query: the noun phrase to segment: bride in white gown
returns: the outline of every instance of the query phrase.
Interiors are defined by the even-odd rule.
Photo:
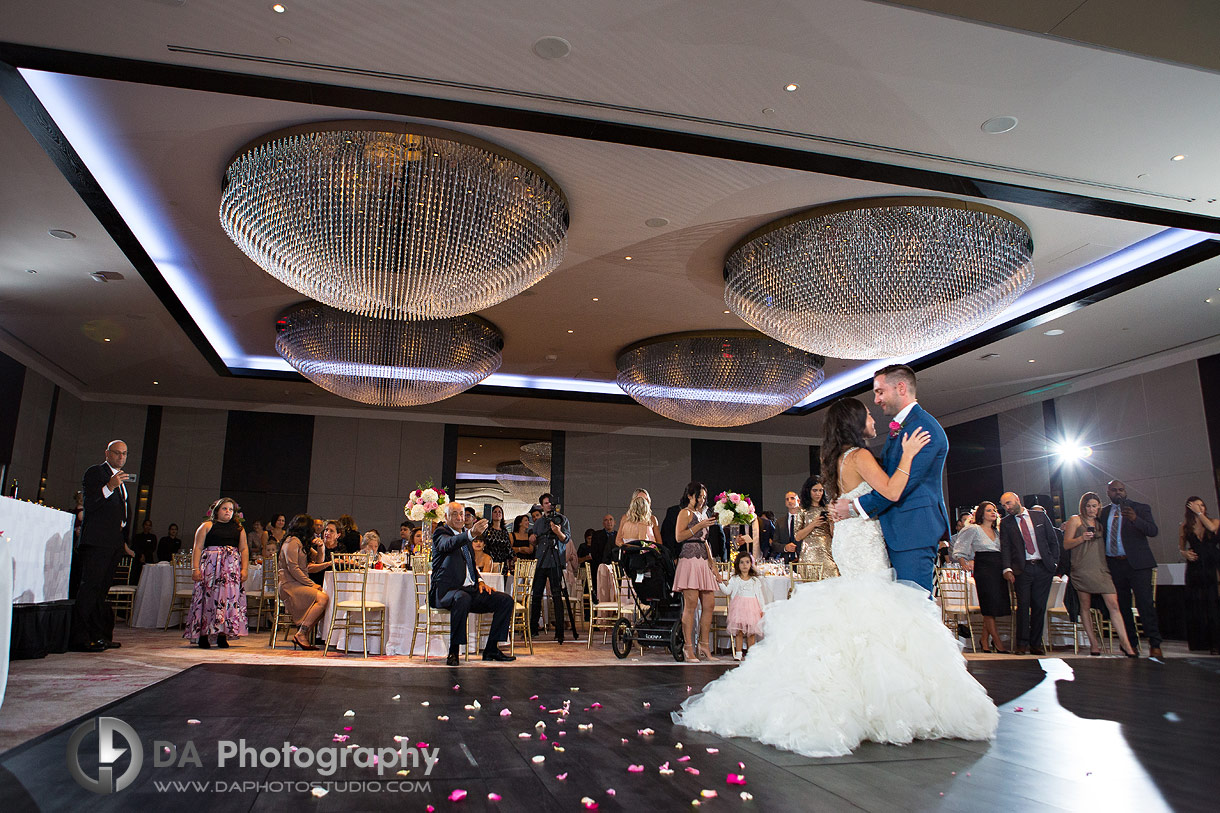
[[[746,737],[807,756],[824,757],[847,755],[864,740],[905,745],[916,739],[955,738],[981,740],[994,738],[999,714],[983,687],[968,673],[960,645],[940,620],[938,608],[922,587],[894,580],[879,522],[855,517],[835,523],[832,550],[842,576],[798,586],[790,600],[770,605],[763,619],[764,640],[750,649],[747,659],[686,701],[672,719],[677,724],[730,737]],[[903,438],[904,459],[891,479],[867,450],[859,448],[876,434],[872,417],[858,400],[841,398],[828,412],[823,464],[829,489],[851,500],[873,489],[895,500],[905,487],[911,460],[927,442],[926,432]]]

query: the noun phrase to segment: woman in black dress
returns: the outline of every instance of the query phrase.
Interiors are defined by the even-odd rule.
[[[506,565],[513,558],[511,549],[512,537],[505,524],[503,507],[496,505],[491,509],[491,520],[483,536],[484,548],[493,562]],[[507,565],[504,570],[508,570]]]
[[[1189,648],[1193,650],[1207,648],[1213,654],[1220,654],[1220,599],[1218,573],[1220,566],[1220,522],[1207,516],[1206,507],[1201,498],[1193,497],[1187,499],[1184,523],[1180,526],[1179,549],[1186,562],[1185,582],[1188,613],[1187,619]]]
[[[1012,613],[1007,584],[1003,576],[998,529],[999,512],[993,502],[984,501],[977,506],[973,516],[973,523],[966,525],[954,539],[952,558],[958,561],[964,569],[973,573],[984,627],[982,642],[983,649],[1001,653],[1006,652],[1001,643],[996,624],[996,618],[1008,616]]]

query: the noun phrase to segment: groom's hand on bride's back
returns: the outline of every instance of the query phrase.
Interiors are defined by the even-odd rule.
[[[832,512],[835,520],[843,520],[850,517],[851,502],[843,498],[839,498],[833,503]]]

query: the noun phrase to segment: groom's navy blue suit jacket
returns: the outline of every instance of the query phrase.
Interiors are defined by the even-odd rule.
[[[949,530],[948,514],[943,497],[943,470],[949,446],[946,434],[938,422],[919,405],[915,403],[897,436],[888,439],[883,452],[882,467],[889,475],[893,475],[902,457],[901,439],[904,434],[911,434],[921,427],[930,433],[930,442],[914,457],[907,485],[898,501],[892,502],[875,492],[869,492],[858,500],[869,516],[880,521],[887,546],[894,551],[905,551],[926,548],[937,549],[940,540]]]

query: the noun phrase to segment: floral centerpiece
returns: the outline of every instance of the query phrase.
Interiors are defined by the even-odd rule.
[[[731,492],[720,492],[712,509],[720,526],[749,525],[757,519],[754,506],[748,495]]]
[[[434,488],[431,480],[421,485],[417,483],[417,489],[410,494],[407,502],[404,507],[404,513],[410,521],[421,522],[424,532],[424,544],[431,544],[431,527],[445,519],[445,505],[450,501],[444,488]]]

